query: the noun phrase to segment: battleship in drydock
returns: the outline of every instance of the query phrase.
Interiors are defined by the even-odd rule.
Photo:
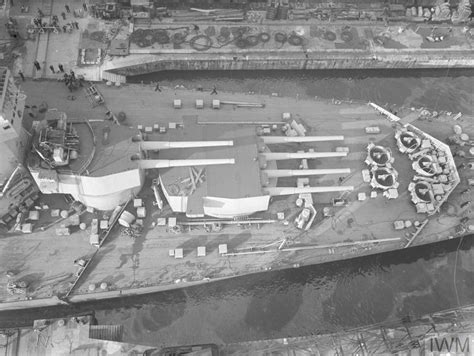
[[[34,121],[31,148],[26,159],[26,166],[42,194],[22,219],[14,219],[11,208],[2,219],[7,229],[30,233],[54,246],[58,252],[54,259],[48,259],[49,249],[45,246],[37,249],[36,257],[43,262],[29,261],[25,269],[39,269],[45,281],[52,280],[52,264],[60,264],[65,276],[46,288],[37,280],[36,288],[27,290],[27,296],[34,298],[56,295],[71,302],[177,288],[274,269],[292,268],[400,249],[466,235],[471,231],[470,191],[471,143],[464,116],[416,110],[399,111],[398,116],[375,104],[359,104],[258,96],[233,94],[233,101],[213,100],[209,107],[203,106],[202,92],[180,92],[189,105],[185,105],[170,91],[164,90],[158,98],[144,92],[139,117],[127,117],[125,122],[93,118],[77,119],[59,111],[48,110]],[[127,106],[127,95],[117,98],[117,93],[103,87],[103,96],[116,113]],[[22,299],[15,294],[3,298],[9,300]],[[22,274],[12,277],[15,282],[22,281]]]

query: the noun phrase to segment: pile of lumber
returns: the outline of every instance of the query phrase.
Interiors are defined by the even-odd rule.
[[[207,10],[195,8],[191,8],[189,12],[183,12],[171,14],[175,22],[186,22],[209,21],[243,21],[245,15],[243,10],[235,9],[215,9]]]

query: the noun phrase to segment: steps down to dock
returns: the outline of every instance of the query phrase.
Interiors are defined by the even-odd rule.
[[[37,35],[37,44],[35,58],[40,64],[40,68],[38,71],[33,65],[33,71],[30,75],[35,79],[39,79],[46,75],[48,71],[48,50],[50,34],[47,31]],[[49,0],[41,0],[38,6],[46,16],[52,16],[52,2]]]
[[[106,340],[113,341],[121,342],[123,338],[123,332],[124,330],[123,325],[91,325],[89,331],[89,338],[94,339]]]
[[[126,83],[126,77],[123,75],[112,73],[104,70],[103,72],[102,70],[102,80],[107,81],[109,81],[113,83],[118,83],[116,82],[122,83]]]

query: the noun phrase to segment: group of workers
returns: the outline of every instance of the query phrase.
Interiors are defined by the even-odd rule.
[[[58,33],[62,32],[67,33],[71,33],[74,29],[79,30],[79,23],[76,21],[72,21],[65,24],[61,25],[59,21],[59,17],[56,15],[52,15],[49,24],[47,22],[43,22],[43,18],[42,13],[40,9],[38,9],[38,16],[33,19],[33,23],[36,29],[42,31],[47,30],[51,30]],[[63,20],[66,20],[66,14],[63,12],[62,14]]]
[[[6,22],[5,26],[9,35],[13,38],[19,38],[18,25],[17,20],[11,17],[8,17],[8,21]]]
[[[75,89],[79,87],[83,87],[83,82],[84,78],[81,76],[76,77],[76,76],[73,70],[70,70],[70,73],[64,73],[63,77],[66,86],[69,90],[71,92]]]
[[[49,31],[57,33],[63,32],[66,33],[70,33],[74,30],[79,30],[79,23],[76,21],[71,21],[65,24],[60,25],[59,17],[56,15],[51,15],[49,23],[44,20],[46,16],[39,7],[37,10],[37,16],[32,19],[33,24],[27,25],[26,29],[28,33],[33,33],[38,32],[42,33],[46,31]],[[18,24],[15,18],[9,17],[7,22],[5,25],[10,36],[16,38],[20,38],[19,33]],[[62,12],[61,15],[63,20],[66,20],[67,17],[66,12]],[[71,11],[68,5],[64,5],[68,14]],[[26,11],[24,6],[22,6],[22,12]],[[87,6],[84,6],[86,12]]]

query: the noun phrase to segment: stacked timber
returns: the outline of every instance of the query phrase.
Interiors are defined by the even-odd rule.
[[[218,13],[216,18],[215,21],[243,21],[245,13],[241,10],[230,9],[222,12]]]
[[[432,20],[435,21],[444,21],[449,20],[451,16],[451,12],[449,3],[444,2],[444,0],[438,0],[435,7],[435,11],[433,15],[432,16]]]
[[[272,0],[268,0],[266,11],[266,19],[271,20],[275,20],[277,17],[278,10],[279,4],[278,2]]]
[[[266,15],[266,12],[260,11],[256,11],[250,10],[252,11],[247,11],[247,15],[246,13],[247,18],[247,22],[254,23],[262,23]]]
[[[471,7],[470,0],[461,0],[458,5],[457,9],[454,11],[451,19],[453,23],[459,23],[466,22],[469,20],[471,13]]]
[[[289,6],[281,6],[278,8],[277,15],[277,19],[281,20],[285,20],[288,19],[290,9]]]
[[[167,7],[158,7],[154,9],[154,16],[158,18],[167,17],[169,17],[169,11]]]
[[[306,20],[310,18],[310,14],[309,10],[303,9],[292,9],[294,10],[290,10],[289,13],[288,18],[291,20]]]
[[[206,10],[194,8],[191,8],[192,11],[186,12],[181,12],[172,14],[173,20],[175,22],[187,22],[210,21],[243,21],[245,15],[243,10],[233,9],[218,9]]]
[[[335,17],[340,20],[358,20],[360,16],[360,14],[358,10],[357,9],[345,8],[347,9],[342,9],[337,13]]]

